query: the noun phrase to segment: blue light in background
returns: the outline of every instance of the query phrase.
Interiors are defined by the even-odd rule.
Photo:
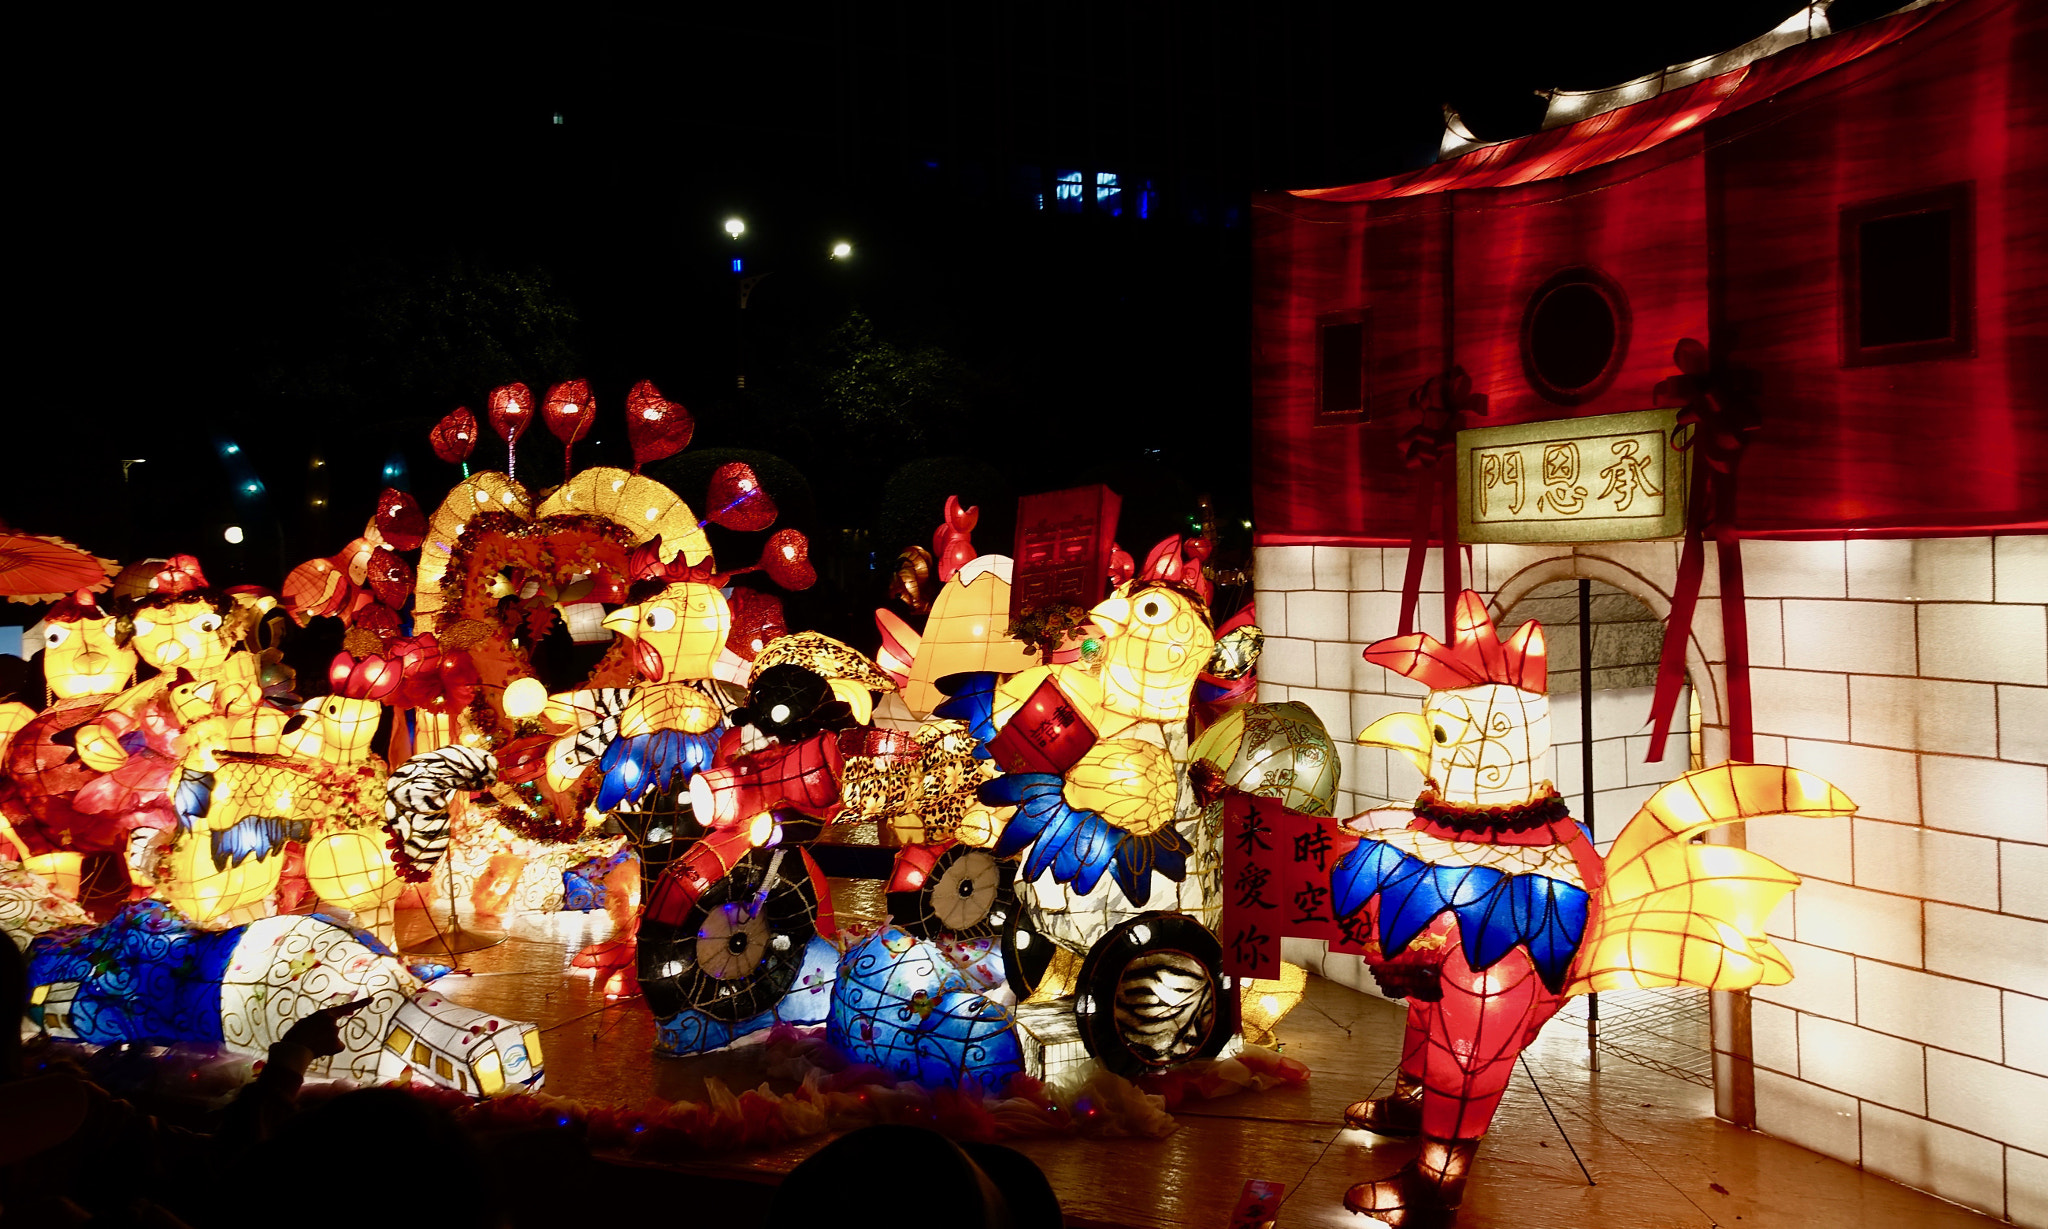
[[[735,274],[739,274],[743,272],[743,259],[739,257],[733,257],[731,260],[731,271]]]

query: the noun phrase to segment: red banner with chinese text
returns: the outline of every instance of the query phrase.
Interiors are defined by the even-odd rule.
[[[1238,978],[1277,978],[1282,936],[1327,940],[1334,951],[1364,952],[1370,939],[1370,928],[1361,915],[1344,924],[1334,917],[1330,870],[1361,838],[1344,830],[1336,819],[1306,815],[1289,810],[1278,800],[1233,791],[1224,803],[1224,892],[1220,931],[1225,973]]]

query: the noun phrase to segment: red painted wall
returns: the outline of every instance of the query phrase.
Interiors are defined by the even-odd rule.
[[[2048,6],[2011,0],[1948,0],[1934,11],[1886,19],[1918,26],[1887,42],[1879,23],[1751,64],[1741,87],[1749,101],[1634,155],[1555,179],[1346,203],[1274,193],[1256,202],[1254,320],[1255,500],[1262,542],[1407,540],[1420,483],[1398,460],[1397,439],[1418,420],[1406,396],[1451,361],[1464,367],[1491,402],[1490,424],[1644,409],[1679,337],[1699,337],[1756,379],[1765,425],[1745,457],[1738,523],[1746,534],[1979,531],[2048,520],[2048,63]],[[1843,207],[1966,181],[1974,186],[1975,355],[1880,366],[1843,366],[1838,256]],[[1626,353],[1613,380],[1595,400],[1567,408],[1539,397],[1522,372],[1520,329],[1528,297],[1554,271],[1589,264],[1620,285],[1632,318]],[[1316,322],[1325,314],[1362,309],[1370,313],[1369,423],[1316,424]],[[1844,62],[1857,36],[1872,47]]]

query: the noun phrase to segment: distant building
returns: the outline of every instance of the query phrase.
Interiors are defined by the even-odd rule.
[[[1640,618],[1668,616],[1680,587],[1680,537],[1579,530],[1581,502],[1607,498],[1612,527],[1625,522],[1593,465],[1619,466],[1618,434],[1581,467],[1577,420],[1676,405],[1674,348],[1698,340],[1717,396],[1761,415],[1730,481],[1713,475],[1703,584],[1686,648],[1695,754],[1711,764],[1740,751],[1747,708],[1755,758],[1818,770],[1862,804],[1855,821],[1756,823],[1745,839],[1806,879],[1771,927],[1799,970],[1793,985],[1714,1002],[1712,1076],[1721,1115],[2020,1223],[2048,1222],[2048,960],[2048,537],[2048,234],[2048,7],[2011,0],[1944,0],[1831,34],[1817,4],[1753,45],[1597,93],[1556,95],[1543,132],[1482,145],[1451,120],[1437,164],[1386,180],[1255,198],[1253,394],[1262,698],[1307,700],[1339,737],[1411,699],[1413,688],[1360,660],[1361,645],[1396,630],[1409,543],[1420,528],[1429,542],[1419,626],[1441,633],[1445,517],[1461,515],[1459,570],[1507,623],[1540,608],[1576,618],[1566,596],[1587,578],[1624,613],[1595,617],[1596,710],[1598,826],[1610,838],[1644,795],[1688,765],[1682,737],[1662,763],[1645,763],[1651,676]],[[1460,489],[1448,435],[1433,467],[1431,427],[1492,428],[1531,423],[1527,457],[1474,461]],[[1356,808],[1413,796],[1420,781],[1381,751],[1351,746],[1342,782]],[[1410,395],[1461,368],[1487,414],[1428,417]],[[1581,812],[1575,704],[1560,704],[1558,784]],[[1553,628],[1554,679],[1577,650]],[[1724,612],[1720,596],[1739,573],[1748,601]],[[1687,483],[1677,470],[1657,495],[1675,509]],[[1740,541],[1741,570],[1729,569],[1716,541]],[[1688,459],[1719,445],[1701,434]]]

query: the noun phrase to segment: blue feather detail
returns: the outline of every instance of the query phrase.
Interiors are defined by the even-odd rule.
[[[1466,961],[1476,971],[1484,971],[1519,946],[1526,947],[1545,986],[1558,993],[1582,939],[1589,912],[1589,895],[1583,888],[1541,874],[1510,874],[1488,867],[1434,865],[1379,841],[1366,840],[1344,856],[1331,871],[1337,917],[1352,916],[1374,896],[1379,896],[1379,943],[1388,957],[1396,956],[1437,917],[1448,911],[1457,918]]]
[[[1072,884],[1083,895],[1094,890],[1105,873],[1111,873],[1128,899],[1142,906],[1149,897],[1151,878],[1155,871],[1178,883],[1185,878],[1187,856],[1192,850],[1186,839],[1170,827],[1146,837],[1124,831],[1091,811],[1073,807],[1063,798],[1064,780],[1052,774],[1006,774],[978,787],[978,797],[987,806],[1016,808],[991,851],[996,857],[1010,857],[1030,849],[1020,873],[1028,882],[1050,870],[1056,882]]]
[[[180,832],[190,832],[196,821],[205,815],[210,808],[214,776],[209,773],[198,773],[187,770],[181,772],[174,796],[174,806],[180,818]]]
[[[311,836],[309,820],[249,815],[227,828],[211,832],[211,858],[217,871],[230,865],[239,866],[252,855],[260,861],[281,850],[290,840],[305,841]]]
[[[610,811],[625,802],[636,802],[651,788],[665,790],[678,780],[685,784],[691,776],[711,767],[724,726],[700,734],[674,730],[658,730],[645,734],[615,739],[607,746],[599,761],[602,777],[596,805],[599,811]]]
[[[974,754],[979,760],[992,758],[985,745],[996,736],[997,730],[994,723],[994,693],[998,676],[990,672],[974,672],[947,676],[937,681],[936,686],[950,698],[934,709],[934,717],[964,721],[976,742]]]

